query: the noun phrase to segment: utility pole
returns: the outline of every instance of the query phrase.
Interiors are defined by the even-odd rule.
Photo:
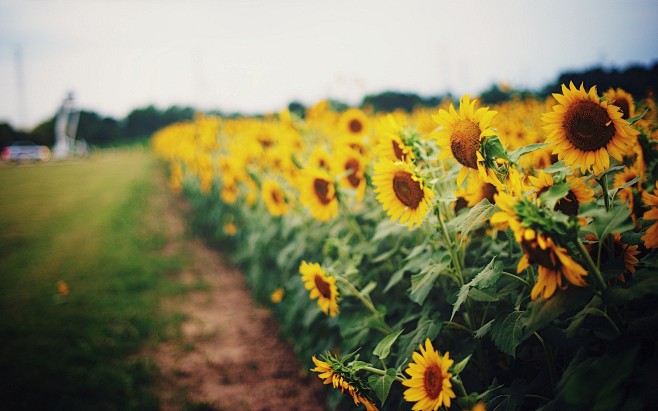
[[[16,80],[17,102],[17,120],[16,128],[23,129],[27,128],[27,105],[25,89],[24,74],[22,50],[21,46],[19,44],[15,49],[14,57],[15,57]]]

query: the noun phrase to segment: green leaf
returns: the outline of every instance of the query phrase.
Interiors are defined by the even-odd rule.
[[[599,240],[604,240],[610,234],[617,232],[621,233],[632,230],[634,227],[634,223],[629,219],[631,212],[625,205],[617,205],[612,210],[608,211],[601,207],[583,213],[583,216],[592,218],[594,220],[589,225],[583,228],[584,231],[589,231],[595,234]]]
[[[551,210],[554,209],[556,204],[566,196],[569,192],[571,184],[566,182],[553,185],[547,190],[540,195],[541,203]]]
[[[461,373],[468,363],[472,355],[468,355],[468,356],[458,363],[454,364],[454,365],[451,370],[453,374],[458,375]]]
[[[468,283],[463,285],[460,289],[457,295],[457,299],[454,305],[450,319],[451,321],[461,306],[466,300],[469,294],[470,289],[474,287],[481,289],[487,288],[495,284],[503,270],[503,264],[495,262],[496,257],[494,256],[484,269],[479,273]]]
[[[607,314],[602,311],[598,308],[594,307],[586,307],[575,315],[572,320],[568,327],[566,328],[565,333],[568,337],[573,337],[576,333],[582,324],[585,319],[588,315],[592,315],[602,317],[607,317]]]
[[[374,349],[373,354],[377,356],[383,360],[389,355],[392,344],[396,341],[403,331],[404,330],[399,331],[388,335],[381,340]]]
[[[418,350],[420,345],[424,343],[426,338],[433,340],[438,334],[441,328],[442,323],[429,318],[425,315],[420,318],[417,324],[416,329],[404,335],[400,336],[399,354],[396,366],[399,367],[401,366],[412,357],[412,352]]]
[[[542,170],[545,172],[550,174],[563,173],[566,175],[571,175],[573,172],[572,168],[568,166],[566,166],[564,161],[561,160]]]
[[[631,126],[632,125],[644,117],[649,111],[649,107],[647,107],[642,113],[636,116],[629,119],[628,118],[628,122]]]
[[[432,264],[427,266],[418,274],[412,276],[411,279],[410,299],[420,305],[422,305],[432,288],[433,288],[437,278],[448,267],[448,263],[444,262]]]
[[[370,375],[368,378],[368,382],[370,386],[373,390],[381,402],[383,404],[387,398],[392,384],[395,380],[396,376],[396,370],[393,368],[388,368],[383,376],[377,375]]]
[[[532,334],[563,314],[577,309],[584,306],[592,297],[592,292],[590,288],[578,287],[570,287],[565,290],[558,290],[550,299],[546,300],[540,298],[530,303],[527,310],[527,321],[524,333],[525,338]]]
[[[494,322],[494,320],[490,320],[490,321],[486,323],[481,327],[477,330],[475,331],[474,336],[476,338],[481,338],[485,336],[490,330],[491,329]]]
[[[635,283],[630,286],[619,285],[607,288],[604,292],[603,296],[606,303],[614,305],[624,305],[630,302],[641,298],[647,295],[658,295],[658,277],[654,271],[646,270],[640,270],[642,271],[637,271],[633,277]]]
[[[503,352],[515,358],[516,347],[523,341],[523,328],[526,320],[525,313],[520,311],[512,311],[507,313],[503,312],[499,312],[495,319],[491,334],[492,339],[497,347]]]
[[[520,157],[524,155],[545,147],[549,144],[545,143],[537,143],[535,144],[530,144],[522,147],[509,153],[508,154],[509,160],[514,163],[517,163]]]
[[[488,221],[495,211],[495,206],[489,202],[485,197],[478,203],[470,209],[459,226],[463,227],[460,231],[462,235],[460,242],[460,248],[465,238],[467,238],[471,231],[483,225],[487,221]]]

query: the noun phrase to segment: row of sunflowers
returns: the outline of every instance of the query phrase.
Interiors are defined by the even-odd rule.
[[[658,291],[658,113],[652,97],[636,98],[618,88],[599,94],[596,88],[568,84],[547,99],[517,97],[488,108],[466,95],[437,107],[382,114],[351,108],[340,112],[323,100],[298,116],[286,110],[266,117],[225,118],[202,116],[158,130],[151,145],[168,166],[170,189],[187,197],[194,206],[193,228],[224,249],[243,271],[257,301],[270,306],[303,362],[331,389],[329,409],[345,402],[368,409],[497,409],[641,409],[652,404],[651,391],[658,363],[656,295]]]

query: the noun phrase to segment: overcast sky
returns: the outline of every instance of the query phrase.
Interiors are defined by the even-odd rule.
[[[537,88],[555,80],[561,71],[601,65],[622,68],[632,63],[647,65],[658,60],[658,2],[654,0],[515,0],[450,1],[434,0],[333,0],[329,1],[293,0],[0,0],[0,121],[8,121],[16,127],[29,128],[53,115],[69,90],[74,92],[78,106],[120,119],[133,109],[153,103],[162,109],[174,104],[227,111],[260,112],[278,111],[294,99],[309,105],[327,96],[357,105],[365,94],[391,90],[415,92],[422,95],[480,93],[495,82],[507,82],[516,87]]]

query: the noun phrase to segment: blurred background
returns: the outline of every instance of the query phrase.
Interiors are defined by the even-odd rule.
[[[332,1],[144,0],[130,1],[88,0],[0,0],[0,144],[23,138],[52,146],[54,116],[70,92],[81,112],[77,135],[92,144],[103,145],[116,139],[148,134],[165,124],[190,117],[194,111],[252,114],[274,112],[289,106],[307,106],[325,98],[359,106],[366,98],[388,93],[387,104],[436,103],[438,97],[468,93],[482,96],[509,88],[541,93],[553,90],[563,74],[590,72],[591,78],[585,85],[607,86],[605,75],[619,77],[632,68],[626,77],[649,76],[655,79],[658,56],[658,4],[651,0],[616,1],[612,0],[496,1]],[[627,90],[643,94],[647,90]]]

